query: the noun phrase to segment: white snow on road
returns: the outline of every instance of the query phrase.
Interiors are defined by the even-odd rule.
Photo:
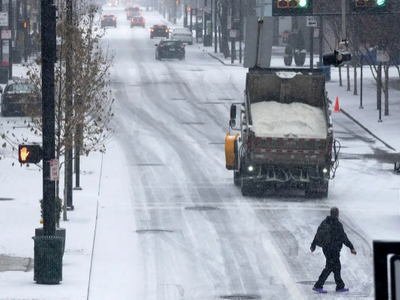
[[[306,104],[296,102],[288,104],[284,104],[273,101],[265,101],[251,104],[251,111],[253,119],[253,129],[256,135],[260,137],[281,137],[283,136],[295,138],[295,137],[302,138],[326,138],[327,130],[324,114],[321,108],[317,108]]]

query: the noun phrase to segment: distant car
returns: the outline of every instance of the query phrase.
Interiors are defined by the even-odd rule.
[[[170,59],[177,59],[181,60],[185,59],[185,46],[181,41],[177,40],[166,40],[162,39],[159,43],[154,45],[158,48],[156,48],[155,55],[155,59],[157,60],[161,60],[165,58]]]
[[[141,16],[136,16],[132,18],[131,17],[131,22],[130,26],[131,28],[135,26],[143,27],[144,29],[145,25],[145,19]]]
[[[170,39],[173,40],[179,40],[190,45],[194,44],[193,43],[193,38],[192,33],[189,28],[174,28],[170,33]]]
[[[131,19],[133,17],[142,15],[141,14],[141,12],[139,8],[137,7],[128,7],[130,8],[126,9],[127,13],[127,20]]]
[[[27,79],[19,79],[9,83],[5,87],[3,92],[0,87],[1,99],[1,113],[3,117],[12,116],[37,116],[41,114],[41,99],[38,92],[35,88],[33,84]]]
[[[114,1],[109,1],[108,4],[108,6],[113,7],[117,7],[118,5],[118,0],[112,0]]]
[[[117,18],[113,15],[103,15],[102,19],[101,20],[101,26],[102,28],[107,27],[117,27]]]
[[[150,38],[159,37],[163,37],[168,38],[169,36],[169,28],[165,25],[159,24],[155,24],[157,25],[153,25],[150,29]]]

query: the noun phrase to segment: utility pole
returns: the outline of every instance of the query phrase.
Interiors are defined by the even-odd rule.
[[[186,28],[187,28],[187,24],[188,12],[188,7],[185,3],[184,8],[184,22],[183,26]]]
[[[324,31],[323,18],[321,15],[318,20],[319,28],[319,62],[321,65],[322,67],[323,63],[323,37]]]
[[[3,46],[1,38],[0,40],[0,64],[2,64],[3,58]],[[3,10],[3,0],[0,0],[0,12],[4,11]],[[4,28],[2,27],[0,27],[0,30]]]
[[[55,234],[55,181],[50,181],[50,160],[55,159],[55,89],[54,82],[55,76],[54,71],[54,67],[56,59],[56,24],[55,7],[52,3],[52,0],[41,0],[41,10],[42,14],[41,31],[42,37],[41,41],[42,57],[41,71],[42,73],[42,96],[43,142],[43,201],[44,205],[43,212],[43,226],[44,236],[54,236]]]
[[[28,58],[28,53],[30,48],[29,41],[29,31],[30,23],[28,20],[27,1],[28,0],[23,0],[22,5],[23,3],[23,25],[24,43],[24,61],[27,62]]]
[[[177,5],[179,2],[179,0],[175,0],[177,1],[174,1],[174,13],[173,24],[176,24],[177,22]]]
[[[74,144],[75,148],[74,150],[75,158],[74,156],[75,168],[75,185],[74,190],[83,190],[80,186],[80,155],[83,139],[83,116],[80,116],[79,119],[78,123],[76,126],[75,131]],[[76,100],[75,107],[78,107],[79,111],[78,114],[82,114],[82,96],[83,95],[80,94],[76,95]]]
[[[242,10],[243,10],[242,0],[239,0],[239,18],[240,22],[239,35],[239,62],[241,65],[242,61],[242,48],[243,32],[243,14]]]
[[[43,229],[43,236],[34,236],[34,280],[39,284],[58,284],[62,279],[62,260],[65,243],[65,238],[56,235],[56,213],[55,190],[55,181],[51,175],[51,165],[54,161],[55,157],[55,74],[54,70],[56,58],[56,8],[53,3],[53,0],[41,0],[41,7],[42,18],[41,29],[41,52],[42,60],[41,64],[42,88],[42,117],[43,127],[42,131],[43,137]]]
[[[233,37],[231,37],[231,62],[233,65],[235,58],[235,38]],[[230,15],[231,13],[231,28],[230,30],[232,33],[234,26],[233,27],[234,22],[234,16],[235,18],[234,10],[234,6],[235,4],[231,2]]]
[[[192,7],[189,7],[190,12],[189,17],[190,15],[190,20],[188,21],[190,21],[189,25],[190,23],[189,27],[190,25],[190,31],[192,34],[193,27],[192,23],[193,11],[192,13],[193,9]]]
[[[217,7],[217,0],[213,0],[214,12],[214,50],[216,54],[217,52],[218,35],[217,28],[217,14],[218,16]]]
[[[310,29],[310,70],[313,71],[313,67],[314,61],[313,62],[314,50],[314,27],[311,26]]]
[[[66,20],[68,28],[67,46],[66,61],[66,93],[67,97],[66,102],[66,118],[65,122],[67,123],[67,134],[65,146],[65,157],[66,171],[64,192],[66,196],[67,210],[74,210],[72,195],[73,189],[73,143],[73,126],[72,122],[73,116],[73,99],[72,76],[73,78],[72,69],[72,58],[73,52],[72,41],[71,32],[72,34],[73,18],[72,13],[73,7],[72,0],[66,0]],[[66,211],[64,207],[64,219],[66,219]]]
[[[13,75],[12,71],[13,59],[13,51],[12,44],[15,38],[15,29],[14,25],[13,8],[13,0],[9,0],[8,6],[9,22],[9,28],[11,31],[11,40],[9,40],[9,79],[12,79]]]

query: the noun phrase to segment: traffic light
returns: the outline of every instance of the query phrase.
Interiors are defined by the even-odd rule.
[[[370,14],[383,13],[388,12],[387,1],[385,0],[352,0],[351,4],[350,9],[352,13],[359,13]]]
[[[29,144],[27,145],[19,145],[18,150],[18,159],[20,163],[34,163],[34,164],[38,163],[42,160],[43,156],[43,152],[41,146],[36,144]]]
[[[327,66],[328,65],[332,65],[336,67],[338,67],[343,66],[345,62],[351,61],[351,54],[352,53],[335,50],[334,51],[333,53],[329,53],[323,54],[323,65]]]
[[[188,7],[188,11],[191,12],[191,7]]]
[[[177,0],[176,2],[177,6],[180,2],[181,1]]]
[[[272,11],[272,15],[275,16],[307,16],[312,15],[312,0],[273,0]]]

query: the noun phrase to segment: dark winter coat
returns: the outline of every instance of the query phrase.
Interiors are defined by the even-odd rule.
[[[323,245],[322,248],[327,251],[340,252],[343,244],[344,244],[351,249],[354,249],[353,245],[348,238],[345,232],[342,224],[337,217],[327,216],[325,220],[319,225],[317,232],[311,245],[314,250],[316,246],[321,244],[321,240]],[[329,230],[328,234],[322,234],[323,230],[321,230],[324,226],[328,226]]]

